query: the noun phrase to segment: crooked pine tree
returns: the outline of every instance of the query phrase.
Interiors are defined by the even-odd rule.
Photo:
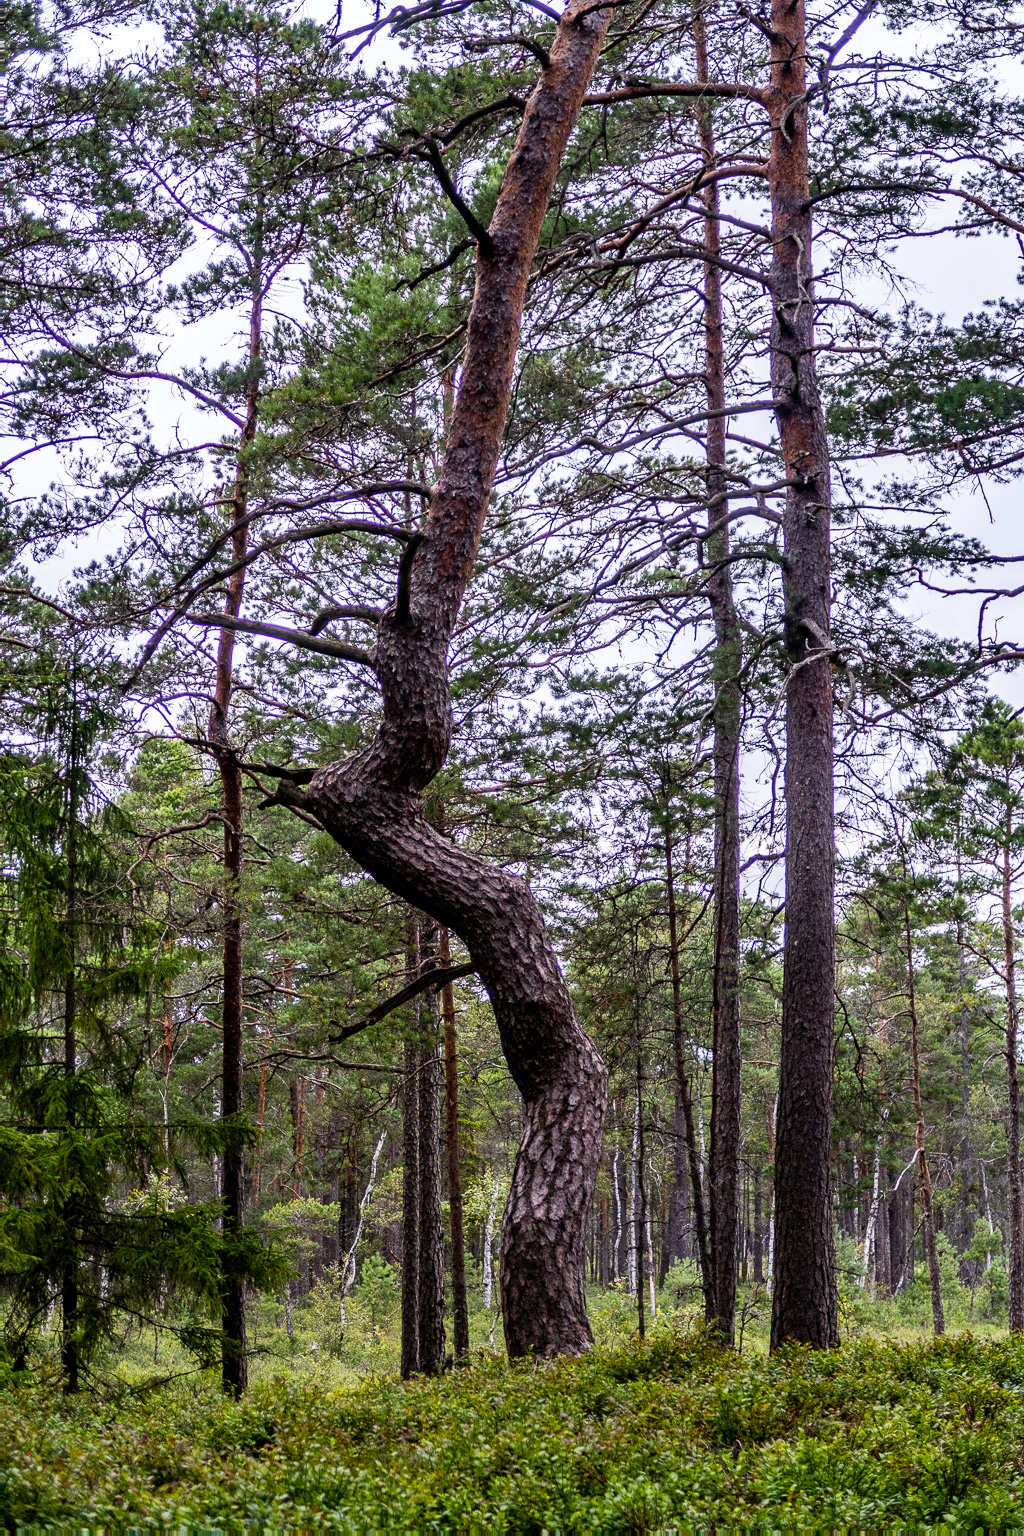
[[[275,798],[313,813],[353,858],[382,884],[460,935],[489,994],[510,1072],[523,1097],[525,1123],[503,1224],[501,1284],[506,1342],[511,1356],[578,1354],[593,1343],[584,1298],[585,1224],[600,1157],[606,1090],[605,1066],[577,1020],[535,898],[524,880],[456,846],[436,831],[423,814],[421,794],[445,763],[452,730],[447,651],[478,551],[504,430],[527,284],[557,173],[608,29],[611,12],[570,0],[524,115],[488,230],[480,231],[476,284],[463,366],[444,455],[425,521],[402,563],[397,595],[379,622],[374,662],[384,704],[380,728],[368,748],[316,772],[306,787],[284,780]]]

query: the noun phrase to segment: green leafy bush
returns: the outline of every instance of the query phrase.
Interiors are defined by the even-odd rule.
[[[717,1349],[703,1332],[660,1325],[646,1342],[599,1349],[581,1361],[509,1363],[484,1356],[442,1380],[371,1379],[352,1389],[333,1390],[319,1372],[259,1384],[241,1404],[226,1401],[209,1378],[111,1402],[65,1402],[37,1387],[8,1388],[0,1417],[0,1514],[8,1526],[212,1526],[225,1531],[302,1526],[340,1531],[616,1532],[725,1526],[785,1529],[940,1525],[943,1529],[1017,1528],[1024,1517],[1024,1491],[1019,1448],[1024,1436],[1024,1341],[982,1342],[968,1335],[909,1345],[864,1338],[827,1354],[792,1348],[770,1359],[747,1360]]]

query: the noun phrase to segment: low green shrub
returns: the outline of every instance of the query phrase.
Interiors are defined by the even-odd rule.
[[[339,1391],[325,1370],[262,1382],[238,1405],[223,1399],[210,1377],[112,1399],[64,1402],[40,1386],[7,1388],[0,1400],[0,1514],[7,1527],[201,1527],[227,1531],[321,1528],[338,1531],[622,1532],[698,1530],[709,1525],[785,1529],[931,1527],[962,1530],[1015,1528],[1024,1524],[1024,1342],[959,1336],[910,1345],[861,1337],[828,1354],[790,1348],[769,1359],[722,1353],[703,1332],[660,1324],[645,1342],[600,1348],[584,1360],[513,1364],[481,1352],[468,1367],[437,1381],[376,1378]]]

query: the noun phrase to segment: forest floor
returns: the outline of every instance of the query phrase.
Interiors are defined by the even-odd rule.
[[[7,1528],[167,1528],[222,1531],[322,1528],[346,1532],[682,1532],[714,1526],[781,1529],[1024,1528],[1024,1342],[959,1334],[931,1342],[859,1337],[828,1353],[722,1354],[697,1330],[667,1316],[641,1344],[602,1345],[582,1361],[514,1365],[480,1350],[466,1369],[406,1384],[389,1375],[369,1375],[357,1384],[338,1387],[326,1362],[257,1382],[241,1404],[225,1401],[211,1375],[64,1402],[52,1388],[8,1386],[0,1397],[0,1516]]]

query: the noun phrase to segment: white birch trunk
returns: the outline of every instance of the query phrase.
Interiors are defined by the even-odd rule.
[[[863,1290],[866,1284],[875,1243],[880,1195],[880,1186],[881,1148],[884,1134],[880,1133],[876,1140],[874,1159],[872,1196],[865,1233],[863,1271],[858,1283]],[[871,1278],[870,1295],[873,1302],[875,1298],[875,1277],[872,1270]],[[888,1117],[888,1109],[884,1109],[882,1116],[883,1125]]]
[[[986,1219],[990,1236],[994,1235],[994,1226],[992,1218],[984,1161],[979,1160],[985,1205]],[[987,1252],[985,1263],[985,1274],[990,1270],[992,1261],[991,1253]]]
[[[497,1195],[497,1179],[491,1179],[491,1191],[485,1227],[482,1261],[482,1298],[485,1309],[490,1310],[492,1306],[493,1288],[493,1274],[492,1247]]]
[[[340,1321],[343,1329],[346,1325],[346,1317],[344,1299],[355,1280],[356,1274],[355,1254],[362,1237],[367,1206],[375,1185],[378,1161],[386,1139],[386,1131],[381,1133],[373,1155],[368,1182],[359,1206],[359,1213],[356,1230],[352,1244],[343,1262],[339,1300]]]

